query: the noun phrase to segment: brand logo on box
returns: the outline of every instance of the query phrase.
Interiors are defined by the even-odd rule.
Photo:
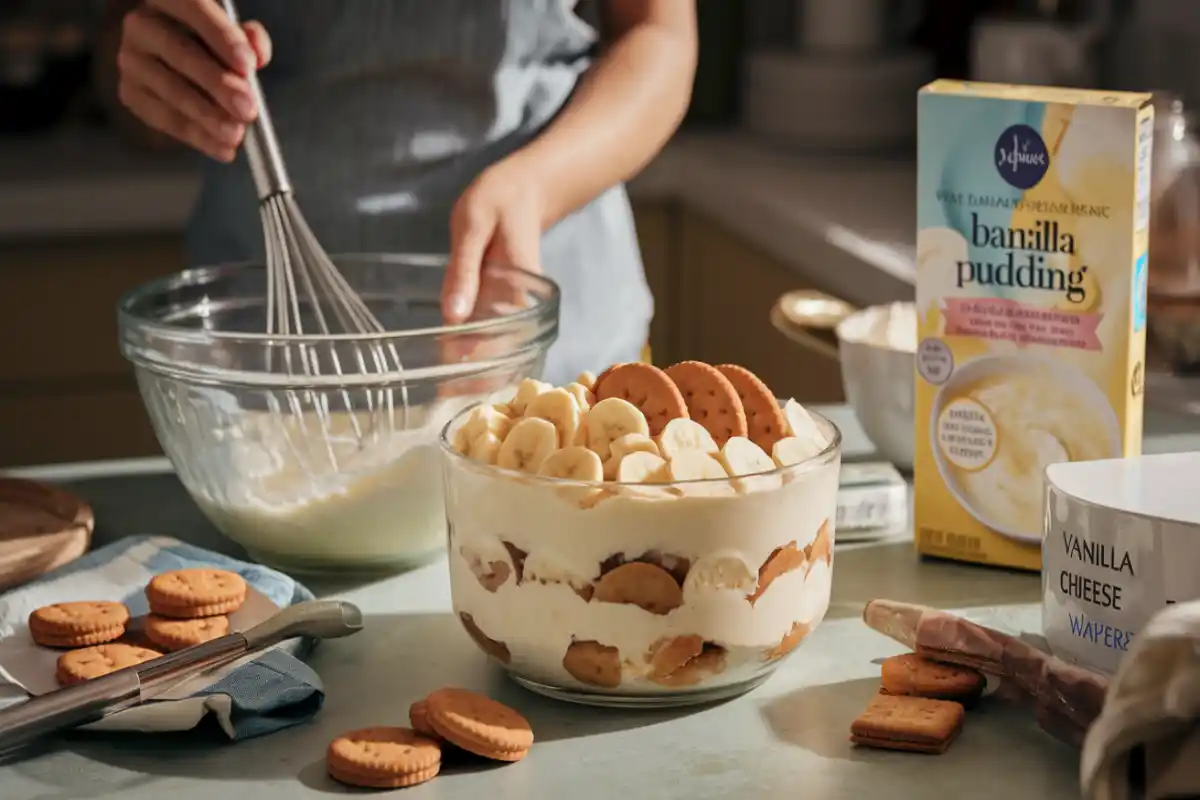
[[[1013,187],[1024,190],[1031,189],[1039,183],[1049,169],[1050,157],[1044,141],[1036,129],[1024,124],[1016,124],[1006,129],[997,140],[994,151],[994,162],[1000,176]]]

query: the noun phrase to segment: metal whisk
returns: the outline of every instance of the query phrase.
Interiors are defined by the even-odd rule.
[[[345,343],[339,336],[384,333],[384,327],[342,275],[315,237],[293,196],[293,190],[257,76],[252,73],[248,82],[259,113],[256,120],[248,126],[243,145],[258,197],[266,247],[267,293],[266,333],[270,334],[332,337],[326,342],[308,341],[283,351],[284,368],[289,375],[317,376],[357,374],[395,375],[403,368],[394,345],[371,344],[366,346]],[[393,430],[396,412],[391,388],[363,391],[363,402],[355,403],[348,388],[340,391],[353,433],[360,446],[369,438],[379,438],[381,423]],[[338,459],[330,439],[331,417],[326,393],[287,391],[287,406],[305,431],[304,408],[308,404],[316,414],[325,437],[325,449],[335,467]],[[400,383],[402,425],[408,428],[408,403],[407,388]],[[224,10],[236,24],[240,19],[234,0],[223,0]],[[306,330],[304,308],[310,308],[315,327]],[[345,372],[339,350],[353,361],[350,373]],[[277,398],[270,397],[271,412],[283,413]],[[368,424],[359,419],[365,413]]]

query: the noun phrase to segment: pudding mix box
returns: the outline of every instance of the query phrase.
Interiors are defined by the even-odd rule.
[[[917,300],[919,343],[916,358],[915,545],[922,554],[1037,571],[1041,565],[1045,468],[1052,463],[1138,455],[1141,448],[1152,120],[1151,95],[987,84],[938,80],[919,93]]]

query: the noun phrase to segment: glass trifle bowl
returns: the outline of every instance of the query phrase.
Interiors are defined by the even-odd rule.
[[[449,566],[454,612],[477,646],[526,688],[559,699],[593,705],[663,707],[706,702],[743,693],[763,682],[823,619],[830,600],[841,434],[831,422],[816,414],[805,415],[818,442],[793,462],[743,475],[724,447],[700,444],[702,456],[665,444],[642,448],[659,452],[658,460],[638,451],[618,452],[610,442],[592,445],[611,479],[583,480],[547,476],[564,470],[515,468],[501,454],[505,445],[532,412],[514,413],[512,404],[480,405],[461,411],[445,428],[441,440],[449,539]],[[727,470],[722,477],[671,480],[673,464],[709,456]],[[489,423],[500,445],[484,455],[468,443]],[[548,456],[566,464],[586,461],[577,442]],[[612,460],[638,459],[638,470],[610,469]],[[584,429],[587,417],[608,400],[580,410]],[[671,435],[671,422],[658,438]]]
[[[133,364],[141,395],[159,440],[185,488],[215,526],[261,562],[300,573],[389,573],[423,563],[443,552],[446,531],[437,439],[442,428],[459,410],[542,371],[547,350],[557,337],[559,293],[552,281],[518,268],[490,265],[483,273],[475,315],[463,325],[444,325],[440,308],[444,256],[381,255],[333,255],[341,274],[366,303],[385,330],[377,334],[328,336],[265,334],[269,291],[262,265],[238,264],[190,270],[139,287],[120,300],[119,319],[122,352]],[[310,303],[300,307],[305,332],[320,330]]]

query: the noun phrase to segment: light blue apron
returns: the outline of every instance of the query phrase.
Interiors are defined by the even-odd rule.
[[[596,33],[574,13],[574,0],[239,0],[242,18],[261,20],[274,41],[274,61],[260,76],[302,210],[329,252],[447,252],[449,212],[460,193],[483,168],[530,141],[562,107],[589,61]],[[545,378],[556,383],[568,382],[584,369],[598,371],[612,362],[636,360],[647,337],[653,304],[643,273],[629,201],[620,185],[552,228],[543,238],[543,269],[562,289],[560,338],[548,357]],[[195,266],[262,257],[262,237],[255,195],[243,160],[228,166],[204,160],[204,187],[188,228],[189,261]]]

